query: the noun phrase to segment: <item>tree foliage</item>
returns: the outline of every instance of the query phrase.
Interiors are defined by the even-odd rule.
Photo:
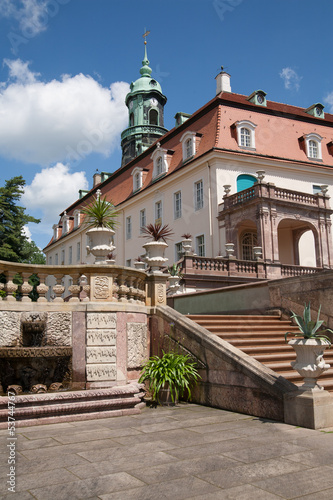
[[[24,233],[24,227],[28,222],[39,223],[41,219],[37,219],[25,213],[25,208],[18,204],[24,191],[25,181],[22,176],[17,176],[5,181],[5,186],[0,188],[0,260],[4,260],[17,262],[36,263],[42,262],[33,262],[29,259],[36,259],[38,253],[42,255],[38,248],[33,242],[29,242],[28,238]]]

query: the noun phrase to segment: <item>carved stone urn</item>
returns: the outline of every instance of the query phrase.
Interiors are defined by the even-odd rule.
[[[108,254],[114,251],[115,247],[112,243],[112,238],[115,233],[113,230],[105,227],[96,227],[88,230],[86,234],[89,236],[90,245],[87,246],[87,254],[92,253],[95,258],[95,264],[106,264]]]
[[[143,245],[143,247],[146,251],[147,255],[145,259],[151,269],[152,274],[159,273],[161,268],[165,266],[168,259],[164,257],[165,251],[168,246],[166,242],[160,241],[151,241]]]
[[[192,239],[186,238],[187,239],[182,240],[182,247],[185,255],[191,255],[192,253]]]
[[[306,390],[314,389],[317,390],[323,390],[323,387],[317,383],[317,379],[322,373],[330,368],[330,365],[326,363],[323,358],[324,350],[330,345],[326,340],[310,338],[312,339],[297,339],[291,340],[287,343],[292,346],[296,352],[296,361],[291,362],[291,366],[304,378],[304,383],[299,389]]]
[[[179,291],[180,286],[180,282],[179,284],[181,278],[180,277],[176,275],[177,276],[169,276],[168,280],[169,284],[168,291],[170,295],[174,295],[175,294]]]

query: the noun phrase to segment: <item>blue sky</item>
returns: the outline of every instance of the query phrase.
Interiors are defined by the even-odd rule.
[[[52,234],[52,224],[58,222],[59,213],[77,199],[78,189],[92,188],[92,175],[96,170],[112,172],[120,166],[120,133],[127,125],[127,110],[123,102],[130,82],[138,78],[143,54],[143,34],[146,29],[151,31],[148,40],[148,55],[154,78],[158,79],[168,100],[165,109],[165,126],[170,129],[174,126],[174,115],[179,111],[192,113],[215,96],[215,77],[222,65],[231,75],[232,91],[248,95],[254,90],[263,89],[270,100],[306,107],[316,102],[323,102],[326,112],[333,112],[332,20],[333,5],[331,0],[221,0],[127,0],[123,2],[114,0],[0,0],[0,185],[15,175],[23,175],[28,185],[22,201],[29,214],[42,218],[42,224],[29,226],[32,238],[41,248],[47,244]]]

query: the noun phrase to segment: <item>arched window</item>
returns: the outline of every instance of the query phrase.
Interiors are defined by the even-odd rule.
[[[253,260],[254,258],[253,251],[253,247],[257,246],[257,234],[253,231],[247,231],[242,234],[240,243],[242,259],[245,260]]]
[[[132,112],[130,115],[130,126],[134,126],[134,115]]]
[[[309,157],[312,158],[318,158],[318,144],[316,141],[312,140],[310,140],[309,143]]]
[[[237,181],[237,192],[239,192],[249,188],[252,187],[257,180],[257,178],[251,175],[247,174],[242,174],[238,176]]]
[[[149,124],[154,125],[158,125],[158,114],[157,110],[153,109],[151,109],[149,113]]]
[[[240,131],[240,145],[244,147],[251,147],[251,135],[249,129],[242,127]]]

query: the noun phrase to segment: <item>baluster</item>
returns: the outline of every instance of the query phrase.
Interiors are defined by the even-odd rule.
[[[14,271],[8,271],[5,273],[6,277],[6,283],[4,287],[5,290],[7,295],[5,299],[6,300],[12,302],[16,301],[16,299],[13,295],[17,290],[18,289],[18,285],[14,284],[13,279],[14,277],[17,273]]]
[[[128,278],[128,302],[130,303],[134,303],[135,301],[134,297],[135,293],[134,284],[134,278],[130,276]]]
[[[55,285],[52,287],[53,291],[56,296],[56,297],[54,300],[54,302],[63,302],[63,298],[60,296],[64,293],[65,289],[65,288],[62,283],[62,279],[64,276],[64,274],[62,273],[54,273],[54,276],[56,280],[56,285]]]
[[[43,273],[38,273],[38,277],[40,281],[40,283],[36,288],[38,295],[39,293],[39,297],[37,300],[37,302],[47,302],[46,295],[49,289],[45,282],[48,275],[49,274]]]
[[[125,277],[121,275],[118,275],[118,281],[119,285],[118,294],[118,302],[127,302],[127,300],[126,296],[129,290],[125,282]]]
[[[22,302],[31,302],[31,298],[28,296],[31,291],[33,290],[33,286],[29,284],[28,280],[31,275],[31,273],[29,272],[22,272],[21,274],[23,279],[23,283],[21,286],[22,298]]]
[[[81,289],[81,287],[79,283],[80,274],[77,272],[76,273],[72,273],[71,276],[73,283],[73,284],[68,287],[68,289],[72,296],[69,300],[69,302],[78,302],[80,301],[79,296]]]
[[[79,279],[79,284],[84,296],[81,300],[84,302],[88,302],[90,299],[90,288],[89,281],[87,276],[82,274]]]

